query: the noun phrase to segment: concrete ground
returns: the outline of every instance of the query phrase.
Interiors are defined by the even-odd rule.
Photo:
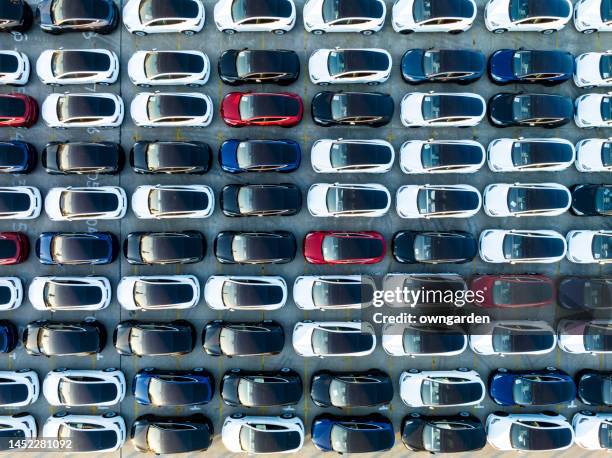
[[[204,31],[192,37],[161,35],[141,38],[129,34],[122,26],[109,36],[86,34],[47,35],[34,26],[27,34],[14,40],[8,35],[1,37],[0,48],[25,51],[34,67],[38,54],[48,48],[108,48],[121,55],[121,81],[108,88],[91,86],[52,88],[43,86],[34,73],[29,84],[19,91],[35,97],[40,105],[50,92],[114,92],[122,96],[127,108],[139,89],[132,85],[126,72],[128,60],[137,49],[197,49],[208,53],[215,69],[203,92],[213,97],[216,111],[213,123],[207,129],[143,129],[134,127],[128,113],[121,129],[105,131],[79,129],[51,132],[41,120],[30,130],[2,129],[0,139],[17,138],[34,143],[40,151],[49,140],[119,141],[127,152],[136,140],[201,140],[216,149],[225,138],[291,138],[301,143],[305,156],[299,171],[282,177],[272,174],[230,176],[222,172],[216,160],[213,169],[204,176],[144,176],[134,174],[129,166],[118,176],[48,176],[40,166],[28,176],[7,176],[0,180],[5,185],[29,185],[38,187],[43,194],[52,186],[121,185],[130,196],[136,186],[144,184],[208,184],[217,192],[227,183],[263,183],[292,182],[305,193],[313,182],[383,182],[393,194],[402,185],[410,183],[468,183],[480,189],[493,182],[556,182],[566,184],[612,182],[607,174],[581,174],[573,168],[558,173],[514,174],[492,174],[486,167],[474,175],[405,176],[397,165],[386,175],[354,175],[346,177],[314,174],[308,152],[314,140],[325,138],[383,138],[393,143],[397,151],[406,139],[475,139],[485,144],[498,137],[562,137],[575,142],[583,138],[610,136],[609,130],[581,131],[572,124],[553,130],[535,128],[499,130],[485,122],[473,129],[405,129],[399,120],[399,104],[404,94],[413,90],[473,91],[487,98],[500,91],[527,91],[564,94],[576,97],[583,93],[570,82],[555,88],[509,86],[500,90],[485,78],[468,87],[438,84],[414,89],[402,81],[398,64],[408,48],[476,48],[488,55],[500,48],[563,49],[575,54],[612,48],[612,34],[580,35],[571,24],[559,33],[547,37],[536,33],[492,34],[485,29],[482,17],[484,0],[478,0],[479,12],[475,25],[467,32],[457,36],[438,33],[402,36],[392,31],[389,12],[384,31],[369,37],[353,34],[310,35],[304,31],[301,16],[302,0],[297,0],[299,14],[295,29],[284,37],[261,32],[226,36],[217,30],[213,21],[214,0],[205,0],[207,17]],[[36,275],[106,275],[115,287],[123,275],[191,273],[203,282],[212,274],[267,274],[284,276],[290,285],[297,275],[343,273],[382,275],[388,272],[456,272],[468,277],[476,273],[509,273],[540,272],[557,278],[567,275],[597,275],[612,271],[598,266],[581,266],[565,261],[551,265],[513,266],[488,265],[478,260],[462,266],[417,267],[397,264],[389,253],[382,263],[373,266],[315,267],[306,263],[300,253],[291,264],[275,266],[229,266],[219,264],[211,253],[214,236],[221,230],[291,230],[299,241],[308,231],[330,229],[379,230],[389,242],[396,231],[404,229],[463,229],[478,235],[485,228],[554,229],[564,233],[572,229],[611,228],[610,222],[602,218],[578,218],[568,214],[554,218],[492,219],[482,212],[468,220],[408,221],[399,219],[393,209],[384,218],[347,220],[313,219],[305,208],[296,216],[286,218],[228,219],[217,209],[210,219],[148,222],[137,220],[131,212],[119,222],[54,223],[44,216],[33,221],[0,223],[0,230],[26,231],[32,244],[42,231],[111,231],[123,240],[130,231],[200,229],[207,237],[209,252],[203,262],[186,266],[134,267],[121,258],[108,267],[42,267],[33,254],[24,265],[3,268],[2,275],[19,275],[27,285]],[[360,370],[375,367],[388,371],[396,385],[396,394],[392,406],[383,413],[391,418],[397,432],[397,445],[385,456],[406,454],[399,435],[401,420],[409,411],[400,401],[396,382],[401,371],[411,367],[422,369],[468,367],[477,369],[485,379],[494,368],[539,368],[554,365],[572,374],[583,368],[612,368],[611,357],[572,356],[558,350],[541,357],[478,357],[468,350],[458,357],[409,359],[388,356],[379,345],[374,354],[365,358],[307,359],[296,356],[291,345],[291,329],[298,320],[347,320],[358,316],[358,312],[302,312],[290,301],[279,311],[219,313],[208,308],[204,301],[189,311],[128,313],[114,299],[109,308],[94,314],[106,326],[110,336],[117,322],[130,318],[146,320],[188,319],[200,333],[207,321],[218,318],[249,321],[274,318],[284,326],[286,334],[285,348],[280,356],[234,359],[207,357],[199,346],[188,356],[152,358],[119,357],[110,341],[100,357],[50,358],[28,356],[22,347],[0,359],[0,369],[35,368],[42,379],[49,370],[57,367],[84,368],[120,367],[130,381],[139,368],[150,366],[167,369],[185,369],[203,365],[214,374],[217,382],[228,368],[273,369],[288,366],[302,373],[305,389],[301,403],[292,410],[303,419],[309,433],[312,418],[323,411],[311,402],[307,390],[311,375],[319,369]],[[331,47],[381,47],[391,52],[395,68],[389,81],[376,90],[391,93],[397,106],[393,122],[382,128],[323,128],[315,126],[310,117],[310,100],[320,90],[309,81],[307,67],[308,57],[316,48]],[[300,125],[292,129],[258,128],[233,129],[226,126],[217,114],[221,98],[233,89],[221,84],[216,71],[217,56],[228,48],[294,49],[300,56],[303,71],[298,82],[285,89],[302,95],[306,113]],[[188,415],[198,410],[213,419],[216,435],[209,456],[228,456],[219,435],[224,417],[237,410],[224,405],[217,392],[211,403],[198,409],[148,408],[137,405],[130,394],[117,409],[130,425],[136,416],[152,412],[164,415]],[[1,314],[22,327],[35,319],[79,320],[88,313],[39,313],[26,301],[18,310]],[[42,397],[26,410],[35,415],[40,427],[48,416],[56,411]],[[495,408],[490,398],[471,412],[484,419]],[[308,436],[299,457],[318,455]],[[569,417],[582,406],[578,403],[560,406],[560,411]],[[138,456],[128,441],[123,449],[113,456]],[[575,446],[561,455],[568,457],[587,455],[586,451]],[[254,414],[280,414],[279,409],[255,409]],[[280,90],[273,86],[253,86],[245,89],[268,91]],[[480,455],[492,456],[500,453],[488,446]],[[353,409],[350,414],[366,414],[369,409]],[[82,413],[95,413],[97,409],[75,409]],[[454,413],[457,409],[446,409],[436,413]],[[170,91],[186,91],[174,86]],[[355,90],[369,90],[356,85]]]

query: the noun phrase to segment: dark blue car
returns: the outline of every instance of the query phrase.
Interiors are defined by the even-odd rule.
[[[232,173],[255,172],[290,172],[295,170],[299,167],[301,160],[301,150],[300,146],[297,142],[290,140],[240,140],[232,139],[224,142],[221,146],[219,152],[219,161],[222,168],[225,172]]]
[[[489,75],[492,82],[499,85],[515,83],[536,83],[551,86],[558,85],[572,78],[574,70],[574,57],[570,52],[550,50],[500,49],[490,56],[488,64]]]
[[[191,370],[180,370],[174,371],[146,368],[139,371],[134,377],[132,391],[137,403],[142,405],[165,406],[186,406],[201,405],[210,402],[213,396],[215,384],[213,376],[202,368],[195,368]]]
[[[494,402],[503,406],[542,406],[569,403],[576,398],[576,386],[571,376],[564,372],[553,367],[542,370],[510,370],[501,368],[492,373],[489,380],[489,393]]]
[[[13,351],[16,347],[18,340],[18,330],[16,326],[8,320],[0,320],[0,353],[9,353]]]
[[[484,74],[486,66],[486,59],[483,52],[464,49],[451,50],[439,49],[409,49],[402,58],[401,65],[402,77],[407,83],[415,85],[430,82],[449,82],[463,84],[469,84],[477,80]]]
[[[314,445],[321,451],[334,451],[338,453],[366,453],[379,452],[391,449],[394,445],[395,435],[392,423],[389,419],[379,414],[355,417],[343,417],[326,414],[315,417],[312,426],[311,434]]]
[[[28,173],[34,169],[36,163],[37,153],[35,148],[32,144],[22,141],[0,141],[0,173],[21,174]]]
[[[49,265],[99,265],[110,264],[116,259],[118,252],[118,242],[115,236],[108,232],[76,233],[43,232],[36,241],[36,254],[42,264]]]

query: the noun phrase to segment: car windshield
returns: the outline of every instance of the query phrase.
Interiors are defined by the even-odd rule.
[[[497,305],[522,305],[532,303],[537,303],[549,300],[553,295],[553,284],[549,282],[522,279],[517,281],[510,279],[500,279],[493,282],[492,290],[493,302]]]
[[[612,79],[612,54],[605,54],[600,57],[599,68],[600,74],[602,79],[607,80]],[[612,4],[612,2],[608,3]]]
[[[607,213],[612,211],[612,186],[604,186],[597,187],[595,198],[595,206],[598,212],[603,213]]]
[[[531,326],[496,326],[493,331],[492,336],[493,349],[497,352],[508,353],[514,353],[540,351],[552,348],[554,344],[554,334],[547,330],[538,329]]]
[[[370,350],[373,343],[373,336],[367,332],[360,332],[354,329],[329,326],[324,329],[317,328],[313,332],[311,338],[312,347],[316,354],[324,355],[355,353]]]
[[[331,51],[328,57],[328,70],[331,76],[341,74],[345,72],[345,61],[343,52]]]
[[[600,14],[603,22],[607,24],[609,24],[612,20],[612,1],[610,0],[601,0]]]
[[[516,120],[520,120],[529,119],[532,117],[532,113],[531,109],[532,105],[532,98],[528,96],[518,96],[514,97],[512,111],[513,109],[513,118]]]
[[[529,424],[517,423],[513,423],[510,429],[510,440],[513,447],[518,450],[528,450],[532,451],[557,449],[571,444],[573,438],[570,428],[563,427],[543,421],[532,421],[530,422],[523,422]]]
[[[607,323],[597,324],[592,323],[587,325],[584,330],[584,345],[587,352],[609,352],[612,348],[612,324]]]
[[[223,303],[229,307],[258,307],[271,304],[277,304],[281,302],[283,298],[283,290],[280,286],[264,281],[253,279],[237,279],[232,281],[225,281],[222,288],[222,293]]]
[[[601,116],[604,121],[611,121],[612,119],[612,99],[609,97],[604,97],[601,101]]]
[[[419,23],[427,20],[432,17],[432,0],[415,0],[413,6],[413,16],[416,22]]]
[[[110,402],[116,399],[118,392],[115,384],[106,382],[101,382],[100,378],[83,376],[69,376],[61,380],[58,387],[59,398],[61,402],[71,405],[84,405],[105,402]]]
[[[562,381],[559,377],[540,375],[526,376],[515,378],[512,389],[513,397],[515,402],[520,405],[544,405],[555,404],[563,401],[567,401],[572,397],[574,390],[573,382]]]
[[[322,8],[322,14],[324,22],[328,23],[333,21],[339,18],[340,10],[340,4],[342,0],[324,0]]]
[[[86,282],[75,280],[68,281],[57,279],[55,280],[46,282],[43,292],[43,296],[46,306],[52,309],[60,307],[65,308],[99,304],[102,300],[103,296],[103,292],[100,287],[91,285]]]
[[[251,453],[280,453],[284,451],[289,451],[298,448],[301,442],[301,437],[298,431],[291,431],[281,425],[260,423],[262,424],[250,423],[247,425],[243,425],[240,430],[239,436],[240,446],[242,450]]]
[[[513,69],[513,73],[517,76],[526,76],[532,74],[531,65],[532,57],[532,53],[528,51],[519,51],[514,53],[512,61]]]
[[[608,450],[612,449],[612,423],[609,419],[602,422],[599,429],[599,440],[600,444],[603,449]]]
[[[424,380],[421,386],[421,397],[424,402],[429,405],[451,405],[467,403],[477,401],[481,398],[483,391],[481,385],[478,383],[466,381],[465,379],[453,377],[432,377]]]
[[[147,280],[139,280],[135,282],[133,293],[135,302],[138,306],[143,308],[164,307],[174,304],[183,304],[192,301],[194,297],[194,292],[191,285],[167,279],[149,279]]]
[[[426,51],[423,56],[423,68],[425,75],[434,75],[440,73],[440,66],[441,62],[440,57],[440,53],[433,51]],[[419,2],[417,1],[415,4]]]
[[[603,234],[597,234],[593,237],[592,246],[592,254],[595,259],[600,261],[608,259],[612,259],[612,236]]]
[[[332,97],[331,106],[331,110],[333,119],[340,120],[344,119],[348,117],[348,104],[345,97],[341,94],[337,94]]]
[[[509,11],[510,17],[513,22],[518,21],[524,19],[528,17],[529,13],[530,0],[511,0],[509,3]]]

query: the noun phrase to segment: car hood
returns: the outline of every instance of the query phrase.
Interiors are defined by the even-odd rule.
[[[313,117],[325,121],[329,121],[333,120],[331,109],[331,102],[334,94],[331,92],[320,92],[313,97],[311,108]]]
[[[491,100],[489,104],[490,116],[495,119],[499,121],[509,123],[513,121],[513,104],[514,94],[504,94],[496,94]]]
[[[425,79],[424,71],[423,70],[422,59],[424,54],[424,50],[420,49],[411,49],[406,52],[403,57],[401,63],[401,67],[402,73],[405,78],[412,80],[419,81]]]
[[[503,49],[494,53],[489,60],[489,69],[491,74],[494,79],[513,79],[514,75],[512,61],[515,50],[509,49]]]
[[[218,68],[219,74],[229,78],[237,78],[238,76],[236,65],[236,57],[240,51],[231,49],[224,52],[220,57],[218,63]]]

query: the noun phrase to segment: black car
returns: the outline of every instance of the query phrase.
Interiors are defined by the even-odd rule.
[[[362,416],[343,417],[326,414],[315,417],[312,424],[311,433],[312,440],[316,448],[325,452],[334,451],[340,454],[351,453],[367,453],[382,452],[392,448],[395,441],[395,434],[392,422],[384,416],[379,414],[373,414]]]
[[[612,406],[612,371],[600,371],[589,369],[585,369],[578,372],[575,379],[577,388],[577,393],[578,397],[582,403],[593,406]]]
[[[375,407],[387,405],[391,402],[394,393],[392,381],[388,374],[378,370],[370,370],[363,372],[354,372],[346,373],[326,371],[320,371],[314,374],[311,380],[310,393],[313,402],[320,407],[335,407],[342,408],[365,407]]]
[[[37,15],[40,19],[40,27],[45,33],[58,34],[65,32],[83,32],[87,31],[102,34],[109,34],[118,26],[120,14],[118,8],[113,0],[44,0],[37,6]]]
[[[393,237],[393,254],[397,262],[410,264],[415,263],[424,263],[431,264],[446,263],[459,264],[471,261],[477,255],[477,241],[470,233],[461,231],[434,232],[430,231],[400,231]]]
[[[521,48],[517,50],[509,49],[500,49],[491,55],[488,62],[488,68],[489,76],[492,82],[499,85],[515,83],[539,83],[549,86],[558,85],[572,78],[574,71],[574,57],[570,52],[554,50],[526,50]]]
[[[366,125],[372,127],[384,126],[390,122],[394,113],[394,102],[391,96],[387,94],[370,92],[336,92],[324,91],[315,95],[312,101],[311,108],[312,118],[316,124],[326,127],[342,125]]]
[[[176,264],[185,264],[196,263],[202,261],[206,252],[206,242],[203,234],[198,231],[185,231],[181,232],[136,232],[130,233],[124,242],[123,249],[125,257],[130,264],[143,265]]]
[[[130,164],[135,173],[146,174],[204,174],[210,169],[212,162],[212,150],[208,144],[197,141],[140,141],[135,143],[130,152]]]
[[[223,52],[219,58],[218,65],[219,76],[225,84],[236,86],[244,84],[254,84],[271,83],[285,86],[293,83],[298,79],[300,72],[300,61],[298,55],[292,50],[252,50],[245,48],[240,50],[232,49]]]
[[[483,52],[465,49],[433,49],[410,49],[402,56],[401,67],[402,77],[407,83],[416,85],[428,82],[452,82],[465,85],[478,80],[484,73],[486,65],[486,59]]]
[[[220,386],[221,397],[227,405],[239,407],[267,407],[288,406],[297,404],[301,400],[303,389],[302,382],[299,374],[288,368],[283,368],[277,371],[254,372],[235,368],[225,373]]]
[[[201,367],[188,370],[159,370],[149,367],[141,370],[133,377],[132,390],[135,399],[138,404],[159,407],[170,406],[174,407],[203,405],[210,402],[214,394],[215,382],[213,376]]]
[[[403,419],[401,429],[402,442],[410,451],[426,451],[432,453],[457,453],[481,450],[486,444],[486,432],[480,420],[476,417],[466,412],[462,412],[457,415],[443,416],[423,416],[417,413],[413,413]]]
[[[599,185],[595,184],[584,184],[571,187],[572,197],[572,201],[571,212],[578,216],[612,216],[612,185],[603,184]]]
[[[567,96],[548,94],[499,93],[493,96],[488,102],[488,113],[490,121],[496,127],[526,126],[552,128],[561,126],[571,121],[574,114],[574,106],[571,98]]]
[[[187,320],[177,320],[170,322],[142,322],[130,320],[121,322],[116,326],[113,337],[113,343],[119,354],[127,356],[177,356],[190,353],[194,348],[196,341],[196,330]]]
[[[214,242],[214,250],[216,258],[220,263],[231,264],[284,264],[292,261],[295,257],[297,247],[295,238],[292,233],[285,231],[263,232],[247,232],[225,231],[218,234]]]
[[[125,156],[122,147],[118,143],[108,142],[51,142],[46,145],[41,154],[41,162],[47,173],[55,175],[80,174],[88,175],[105,174],[116,174],[120,172],[123,167],[125,160]]]
[[[163,417],[147,414],[136,419],[132,425],[130,435],[132,443],[137,450],[147,453],[153,453],[157,455],[180,453],[194,453],[206,451],[212,443],[214,431],[212,422],[202,414],[195,414],[188,417]]]
[[[22,339],[26,352],[31,355],[56,356],[81,356],[94,355],[103,351],[106,344],[106,331],[103,325],[95,319],[89,318],[79,322],[57,322],[45,320],[41,320],[29,323],[24,330]]]
[[[13,141],[0,141],[0,174],[25,174],[30,172],[35,168],[37,156],[37,152],[34,146],[27,142],[15,140]]]
[[[284,346],[285,337],[283,327],[279,324],[270,320],[265,320],[261,322],[241,323],[232,323],[216,320],[205,325],[202,335],[203,350],[210,356],[224,356],[228,357],[239,356],[272,355],[280,354]]]
[[[302,198],[300,189],[296,186],[292,184],[231,184],[224,187],[221,192],[220,199],[220,206],[225,216],[233,217],[250,216],[291,216],[299,213],[302,205]]]
[[[599,310],[603,311],[612,310],[612,277],[570,277],[562,280],[558,288],[558,303],[563,307],[572,310],[583,310],[595,312]]]
[[[33,20],[33,13],[28,3],[24,0],[0,0],[0,32],[22,33],[28,30],[32,24]]]

